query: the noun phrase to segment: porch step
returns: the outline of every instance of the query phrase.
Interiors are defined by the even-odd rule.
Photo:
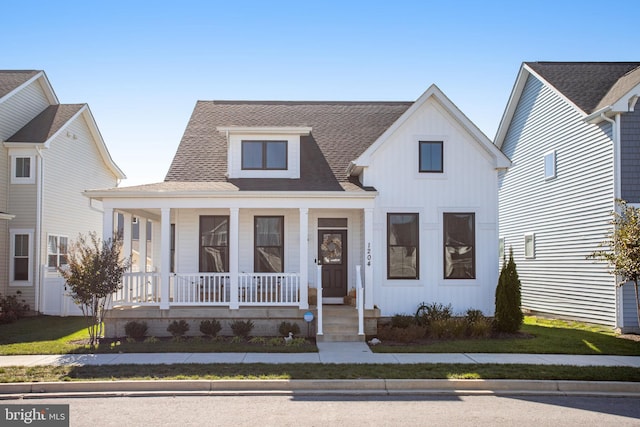
[[[358,335],[358,312],[353,306],[333,305],[327,305],[323,307],[323,335],[316,338],[318,342],[361,342],[365,339],[364,335]]]

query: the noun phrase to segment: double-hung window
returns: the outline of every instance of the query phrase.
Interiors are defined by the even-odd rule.
[[[242,154],[242,170],[287,170],[287,141],[272,141],[268,140],[264,141],[243,140],[241,148]]]
[[[35,157],[33,156],[11,155],[11,184],[31,184],[35,183],[35,175],[34,171],[35,161]]]
[[[416,213],[387,213],[387,279],[419,279],[419,215]]]
[[[419,141],[419,173],[443,173],[443,141]]]
[[[475,279],[476,275],[475,248],[475,213],[444,213],[443,219],[444,235],[444,279]]]
[[[68,243],[68,239],[66,236],[50,235],[49,234],[48,239],[47,253],[48,267],[54,269],[62,266],[67,265]]]
[[[32,270],[32,250],[33,230],[10,230],[10,253],[11,257],[10,264],[10,280],[12,285],[30,285],[32,278],[31,272]]]
[[[284,216],[256,216],[254,219],[255,230],[254,267],[255,272],[284,272]]]
[[[229,216],[200,216],[200,247],[199,268],[200,272],[229,272]]]

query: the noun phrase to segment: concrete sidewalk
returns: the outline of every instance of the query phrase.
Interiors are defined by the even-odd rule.
[[[273,364],[296,363],[351,364],[406,364],[429,363],[480,364],[524,364],[547,365],[600,366],[617,366],[640,367],[640,356],[565,355],[551,354],[499,354],[477,353],[373,353],[366,343],[317,343],[319,353],[143,353],[97,354],[34,355],[0,356],[0,367],[15,366],[68,365],[73,366],[98,365],[141,364],[176,364],[183,363],[204,364],[227,363],[266,363]]]

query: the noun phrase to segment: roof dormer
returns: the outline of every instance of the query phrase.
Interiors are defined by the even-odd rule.
[[[217,130],[226,135],[227,143],[227,175],[229,179],[244,178],[279,178],[300,179],[300,137],[309,135],[312,127],[258,127],[218,126]]]

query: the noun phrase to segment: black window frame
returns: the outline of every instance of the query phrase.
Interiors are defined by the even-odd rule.
[[[423,141],[419,141],[418,165],[419,173],[443,173],[444,165],[444,145],[443,141]],[[439,169],[427,168],[423,168],[422,159],[423,147],[428,145],[434,145],[439,146],[440,150],[440,156],[439,163],[440,167]]]
[[[475,212],[444,212],[443,217],[443,276],[445,280],[474,280],[477,276],[476,241],[476,225]],[[471,274],[466,276],[456,275],[452,275],[456,270],[452,270],[452,273],[447,274],[447,248],[461,248],[471,246]],[[455,216],[459,216],[462,215],[467,215],[471,217],[471,230],[472,242],[459,242],[459,244],[447,244],[447,239],[450,235],[448,232],[451,220]]]
[[[229,231],[230,215],[201,215],[199,221],[199,272],[229,272]],[[209,219],[213,219],[215,225],[217,220],[225,220],[226,228],[226,244],[220,245],[203,245],[203,222]],[[204,261],[205,257],[204,248],[224,249],[222,252],[224,255],[222,259],[224,271],[206,269]]]
[[[288,140],[241,140],[241,170],[288,170]],[[268,146],[270,144],[284,144],[285,149],[284,152],[284,167],[280,168],[272,167],[268,167],[268,158],[267,160]],[[245,144],[248,143],[254,144],[259,143],[262,147],[261,156],[261,167],[245,167]]]
[[[266,273],[273,272],[284,272],[285,262],[285,253],[284,216],[272,215],[264,215],[262,216],[254,216],[254,273],[262,272]],[[264,245],[258,246],[258,221],[261,219],[272,219],[276,218],[280,220],[279,228],[280,238],[280,245]],[[280,271],[275,271],[271,270],[265,271],[261,266],[259,252],[259,248],[279,248],[279,254],[281,261],[281,266]]]
[[[387,279],[392,280],[419,280],[420,274],[420,226],[419,213],[411,212],[391,212],[387,214]],[[392,224],[392,216],[411,216],[415,217],[415,245],[397,244],[391,244]],[[415,252],[415,275],[411,276],[402,276],[392,275],[391,256],[392,249],[397,247],[414,248]]]

